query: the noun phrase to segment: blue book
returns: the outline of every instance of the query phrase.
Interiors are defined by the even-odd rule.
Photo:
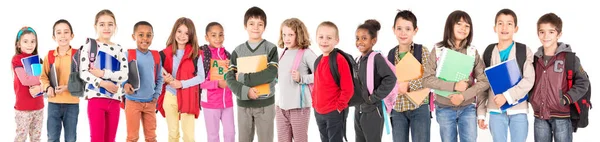
[[[42,71],[42,65],[40,59],[38,55],[33,55],[21,59],[21,61],[26,72],[28,76],[40,76]]]
[[[119,71],[121,66],[121,65],[118,59],[115,57],[109,54],[102,51],[98,51],[98,53],[94,62],[94,66],[96,69],[112,71]],[[109,96],[110,97],[112,97],[114,94],[111,93],[104,88],[100,87],[101,88],[94,88],[93,85],[91,85],[87,88],[95,90],[103,94],[105,94]],[[114,84],[118,84],[116,82],[112,81]]]
[[[522,78],[522,74],[518,65],[515,59],[511,59],[496,65],[488,67],[484,71],[487,77],[492,91],[495,95],[502,94],[518,84]],[[499,108],[503,111],[515,105],[527,100],[528,95],[523,96],[525,97],[519,99],[515,104],[506,103]]]

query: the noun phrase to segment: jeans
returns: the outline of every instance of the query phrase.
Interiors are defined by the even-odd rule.
[[[48,142],[59,142],[61,133],[61,130],[64,126],[64,142],[75,142],[77,133],[76,131],[77,127],[79,111],[79,104],[64,104],[48,102],[48,111],[47,130]]]
[[[470,104],[470,105],[458,107],[441,107],[436,104],[436,119],[440,127],[440,134],[442,142],[457,142],[457,136],[460,136],[460,142],[476,142],[477,134],[477,126],[476,109],[474,104]]]
[[[428,104],[424,104],[414,110],[406,111],[402,112],[398,112],[394,110],[391,113],[391,119],[393,139],[394,142],[409,142],[409,130],[412,138],[412,142],[429,142],[430,140],[431,113]]]
[[[510,130],[510,137],[511,135],[510,142],[525,142],[527,138],[528,132],[528,125],[527,114],[521,114],[509,115],[505,114],[490,114],[489,126],[494,142],[507,142],[508,140],[507,135],[508,137],[508,130]]]
[[[552,142],[552,138],[556,142],[571,142],[572,140],[572,132],[573,134],[571,120],[568,118],[552,118],[548,120],[546,120],[540,119],[536,117],[534,121],[534,138],[535,142]]]

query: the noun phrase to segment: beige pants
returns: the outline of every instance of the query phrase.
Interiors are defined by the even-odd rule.
[[[177,97],[168,91],[165,91],[164,98],[163,106],[167,123],[169,139],[169,142],[179,142],[179,124],[181,120],[181,127],[183,134],[183,142],[194,142],[195,140],[194,135],[195,131],[194,127],[195,127],[195,114],[181,113],[181,115],[178,111]]]

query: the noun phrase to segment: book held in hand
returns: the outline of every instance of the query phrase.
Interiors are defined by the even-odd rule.
[[[515,59],[511,59],[496,65],[486,68],[484,72],[487,76],[490,87],[494,95],[504,94],[506,92],[511,88],[515,86],[519,83],[522,78],[522,74],[518,65]],[[519,100],[513,104],[506,103],[499,108],[503,111],[515,105],[527,100],[528,96],[526,94],[523,98],[519,98]]]
[[[475,58],[471,56],[453,50],[447,49],[441,53],[440,60],[437,67],[436,72],[436,78],[449,82],[457,82],[461,81],[468,80],[474,67]],[[448,98],[451,94],[460,94],[460,92],[452,92],[432,89],[435,94]]]

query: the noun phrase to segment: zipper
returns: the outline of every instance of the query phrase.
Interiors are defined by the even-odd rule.
[[[223,90],[222,93],[223,91],[222,95],[223,107],[226,108],[225,94],[226,89],[224,88],[221,89]]]

